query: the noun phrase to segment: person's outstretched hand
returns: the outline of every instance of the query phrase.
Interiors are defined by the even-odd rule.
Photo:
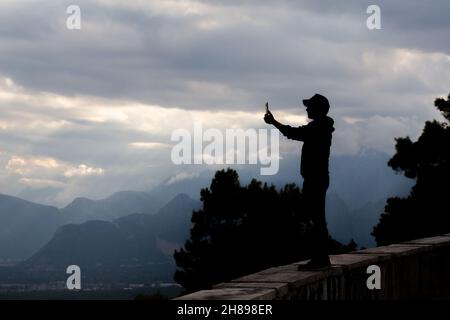
[[[269,111],[265,114],[264,119],[264,121],[268,124],[272,124],[276,121],[275,120],[271,112]]]

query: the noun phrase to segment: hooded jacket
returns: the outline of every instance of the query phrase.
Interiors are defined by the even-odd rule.
[[[302,149],[300,172],[304,180],[313,181],[319,183],[326,183],[328,187],[329,175],[329,158],[332,139],[332,132],[335,130],[333,126],[334,120],[327,116],[325,116],[312,121],[306,125],[298,127],[292,127],[288,125],[281,126],[280,131],[289,139],[296,140],[304,142]]]

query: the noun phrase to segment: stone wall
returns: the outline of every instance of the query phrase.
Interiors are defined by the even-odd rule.
[[[330,256],[332,265],[328,268],[315,271],[297,271],[298,264],[303,264],[307,261],[271,268],[224,283],[217,284],[210,290],[204,290],[176,298],[179,300],[270,300],[274,299],[329,300],[377,300],[427,298],[436,299],[450,296],[450,234],[440,236],[420,239],[387,246],[372,248],[353,252],[346,254]],[[380,289],[368,289],[367,280],[371,274],[366,270],[371,264],[380,267]]]

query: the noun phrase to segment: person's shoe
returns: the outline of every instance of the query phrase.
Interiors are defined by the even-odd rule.
[[[326,255],[327,256],[316,257],[312,258],[308,263],[304,264],[298,265],[298,271],[313,270],[325,268],[330,266],[331,264],[329,257]]]

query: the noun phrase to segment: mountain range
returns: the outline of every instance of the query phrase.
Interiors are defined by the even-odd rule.
[[[157,197],[153,196],[147,192],[131,191],[122,191],[113,194],[105,199],[97,200],[92,200],[84,197],[76,198],[68,205],[60,210],[66,223],[81,223],[90,220],[104,220],[109,221],[133,213],[145,213],[152,214],[158,211],[165,203]]]
[[[18,261],[26,259],[51,240],[56,230],[60,227],[68,224],[81,223],[89,221],[101,220],[107,222],[136,213],[151,215],[156,213],[164,207],[163,202],[156,197],[144,192],[132,191],[122,191],[101,200],[93,200],[85,198],[77,198],[65,208],[59,209],[55,207],[33,203],[16,197],[0,194],[0,262],[4,263]],[[166,208],[166,212],[171,210]]]
[[[192,210],[200,208],[200,203],[191,199],[187,195],[179,194],[155,214],[138,213],[129,215],[110,221],[93,220],[78,224],[64,225],[57,230],[51,240],[23,264],[30,266],[43,268],[47,267],[66,266],[73,264],[90,267],[99,266],[107,266],[131,264],[161,263],[171,261],[173,252],[166,253],[161,245],[171,243],[176,247],[180,247],[187,238],[190,227]]]

